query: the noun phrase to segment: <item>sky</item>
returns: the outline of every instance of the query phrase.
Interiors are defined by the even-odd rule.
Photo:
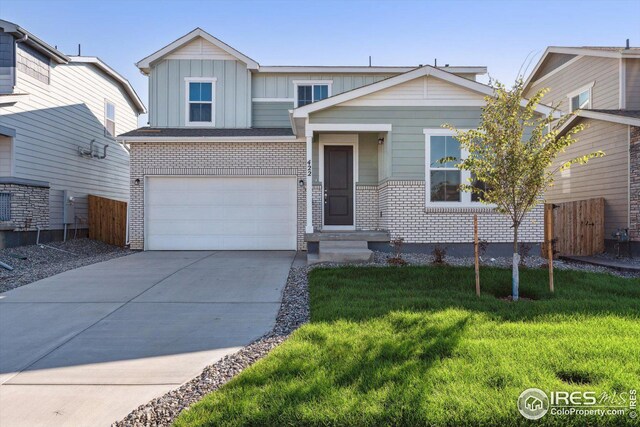
[[[200,27],[263,65],[367,65],[370,55],[374,66],[433,64],[436,57],[439,64],[487,66],[491,77],[508,84],[529,64],[529,71],[548,45],[579,46],[585,45],[622,46],[629,37],[632,46],[640,46],[640,0],[541,0],[529,1],[509,0],[477,1],[467,0],[395,0],[289,1],[251,0],[220,1],[186,0],[1,0],[0,18],[16,23],[65,53],[75,55],[80,43],[83,55],[99,57],[130,81],[145,104],[148,98],[147,78],[139,72],[134,63],[194,29]],[[140,124],[146,123],[146,117],[141,117]]]

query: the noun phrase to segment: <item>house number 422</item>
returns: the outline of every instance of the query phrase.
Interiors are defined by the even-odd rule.
[[[308,160],[307,163],[307,176],[312,176],[312,164],[311,160]]]

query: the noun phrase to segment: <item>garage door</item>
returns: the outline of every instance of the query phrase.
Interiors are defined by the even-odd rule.
[[[270,177],[148,177],[145,184],[145,249],[150,250],[292,250],[296,248],[296,178]]]

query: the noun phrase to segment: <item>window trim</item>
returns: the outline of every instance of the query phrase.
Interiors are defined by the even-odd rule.
[[[115,138],[116,136],[116,104],[113,102],[105,98],[104,103],[104,120],[105,136]],[[113,120],[109,119],[108,116],[108,106],[110,103],[113,107],[114,111],[114,116]],[[113,122],[114,135],[110,134],[109,130],[108,129],[107,124],[108,120]]]
[[[592,82],[583,86],[567,94],[568,101],[569,107],[569,112],[574,112],[572,104],[572,99],[577,96],[585,92],[588,92],[589,99],[587,105],[578,109],[588,108],[588,109],[592,108],[592,95],[593,97],[592,89],[595,84],[595,81]]]
[[[217,96],[216,95],[216,91],[217,77],[185,77],[185,90],[184,95],[185,105],[184,118],[185,126],[200,127],[215,127],[216,105]],[[189,109],[190,102],[189,97],[189,84],[193,82],[206,83],[212,83],[212,102],[207,102],[195,101],[193,102],[203,104],[210,103],[212,107],[212,112],[211,121],[207,122],[190,122]]]
[[[425,208],[491,208],[496,206],[494,205],[471,201],[471,192],[461,191],[461,202],[445,202],[431,201],[431,180],[430,173],[432,169],[431,166],[430,140],[432,136],[455,136],[455,132],[447,129],[437,128],[427,128],[423,130],[425,137]],[[461,184],[468,183],[472,173],[468,171],[455,168],[461,171]],[[468,155],[468,150],[461,147],[461,156],[464,160]],[[458,129],[462,131],[467,131],[470,129]]]
[[[332,97],[332,88],[333,80],[293,80],[294,90],[293,88],[294,108],[298,108],[298,86],[312,86],[312,98],[314,93],[313,86],[318,85],[325,85],[328,87],[327,92],[327,98]],[[313,100],[312,103],[317,101]]]

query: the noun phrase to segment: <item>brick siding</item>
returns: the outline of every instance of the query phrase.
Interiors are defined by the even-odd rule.
[[[231,176],[253,175],[257,176],[280,175],[291,175],[301,179],[306,179],[305,168],[306,149],[304,143],[294,142],[265,142],[253,143],[243,142],[195,143],[169,142],[139,143],[131,143],[130,163],[131,169],[130,221],[130,243],[132,249],[144,249],[144,177],[155,175]],[[297,246],[299,250],[307,249],[304,241],[305,211],[306,196],[304,187],[297,186]],[[136,178],[141,181],[136,185]]]
[[[36,231],[38,226],[42,229],[48,229],[50,219],[49,210],[49,188],[45,187],[16,184],[0,184],[0,193],[11,193],[10,221],[0,221],[0,228],[5,229],[11,229],[15,231]]]
[[[640,127],[632,127],[630,129],[630,181],[629,185],[630,191],[630,236],[632,240],[640,241]]]

